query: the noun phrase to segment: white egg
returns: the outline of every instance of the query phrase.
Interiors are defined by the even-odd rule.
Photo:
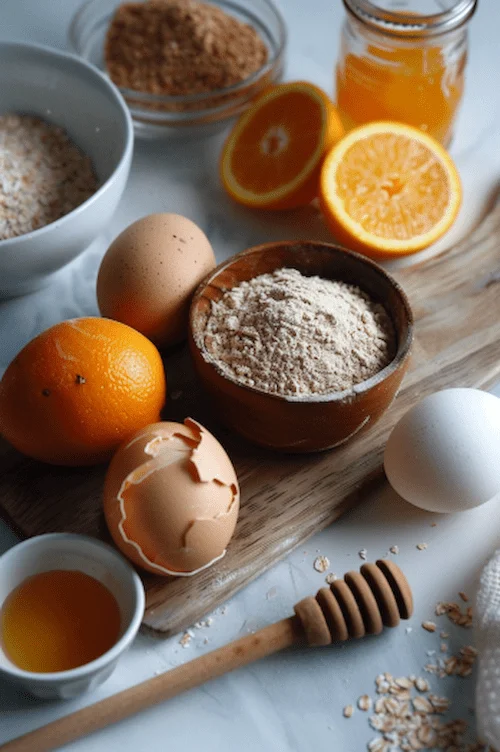
[[[461,511],[483,504],[500,492],[500,399],[489,393],[476,389],[454,388],[440,391],[426,397],[404,415],[391,432],[385,449],[384,466],[389,482],[399,495],[416,506],[431,511],[443,513]]]

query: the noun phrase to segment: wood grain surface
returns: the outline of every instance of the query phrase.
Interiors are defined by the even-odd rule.
[[[164,417],[174,421],[190,416],[204,424],[219,438],[232,458],[241,483],[242,506],[236,532],[225,557],[213,567],[191,578],[144,577],[148,597],[144,625],[167,635],[181,631],[208,613],[316,532],[333,522],[344,510],[361,502],[369,487],[382,479],[382,451],[391,427],[414,404],[426,394],[450,386],[488,387],[500,379],[500,206],[496,205],[472,235],[441,256],[394,273],[409,297],[415,317],[415,342],[410,367],[396,400],[380,421],[356,440],[336,450],[311,455],[295,456],[272,454],[243,441],[221,427],[200,390],[186,348],[166,357],[169,394]],[[105,468],[61,469],[32,462],[1,443],[0,448],[0,512],[23,537],[53,531],[80,532],[108,540],[101,510],[101,490]]]

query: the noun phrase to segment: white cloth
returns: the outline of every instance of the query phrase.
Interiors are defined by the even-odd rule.
[[[474,617],[476,637],[476,643],[479,653],[479,670],[476,691],[476,712],[479,738],[488,743],[496,750],[500,750],[500,548],[495,553],[484,568],[481,575]]]

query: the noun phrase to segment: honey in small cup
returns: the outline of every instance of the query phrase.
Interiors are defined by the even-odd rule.
[[[0,557],[0,676],[10,680],[35,696],[47,699],[70,699],[94,689],[109,677],[122,654],[133,641],[142,621],[145,605],[144,587],[137,573],[124,557],[109,545],[88,536],[64,533],[53,533],[33,537],[14,546]]]
[[[5,601],[0,612],[1,640],[5,653],[16,666],[26,671],[45,673],[71,670],[97,659],[115,644],[120,634],[121,620],[119,607],[115,597],[101,582],[87,574],[76,570],[52,570],[36,574],[26,579],[12,591]]]
[[[426,0],[398,1],[390,3],[386,0],[343,0],[347,13],[341,34],[340,49],[336,70],[336,102],[344,127],[348,130],[371,121],[385,120],[402,122],[421,129],[446,146],[451,142],[455,121],[464,90],[464,76],[467,57],[467,24],[476,7],[477,0]]]

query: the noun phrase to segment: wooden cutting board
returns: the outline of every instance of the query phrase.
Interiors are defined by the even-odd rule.
[[[500,205],[496,205],[470,237],[437,258],[394,273],[409,296],[416,320],[416,334],[411,366],[396,400],[382,419],[352,443],[333,451],[308,456],[288,456],[269,454],[233,436],[218,423],[197,384],[186,348],[166,358],[170,394],[164,413],[169,420],[180,420],[190,415],[215,433],[233,460],[241,483],[242,507],[236,531],[226,556],[215,566],[191,578],[164,578],[144,576],[148,602],[143,624],[168,636],[184,629],[208,613],[313,534],[333,522],[343,511],[361,502],[369,487],[382,480],[382,452],[390,429],[409,408],[428,393],[450,386],[488,387],[500,378]],[[0,512],[14,529],[24,536],[56,531],[78,532],[109,540],[101,511],[101,490],[105,468],[65,469],[54,468],[26,459],[0,441]]]

